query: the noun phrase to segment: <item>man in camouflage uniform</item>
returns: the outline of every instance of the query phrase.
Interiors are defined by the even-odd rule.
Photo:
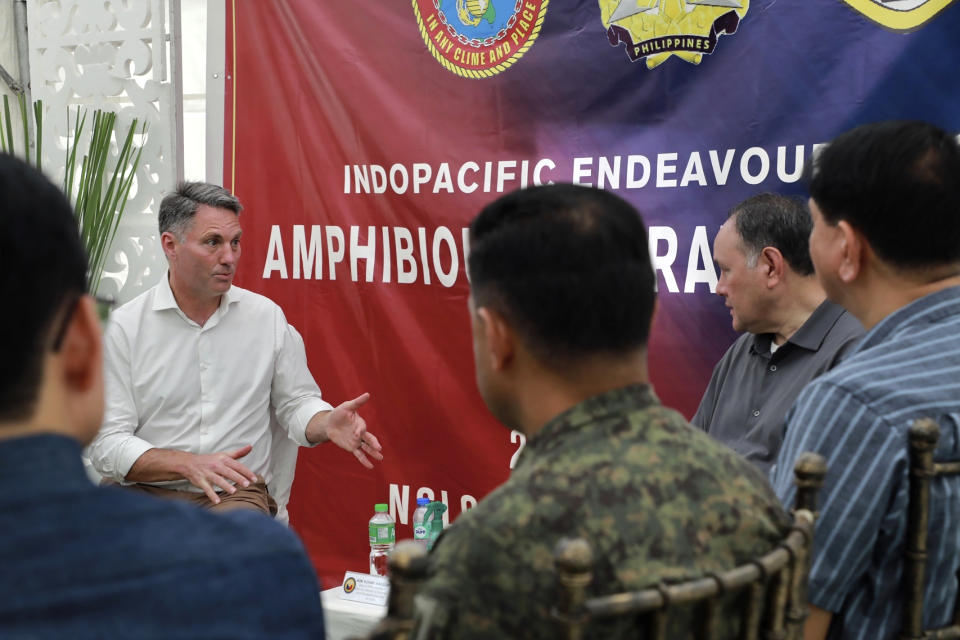
[[[558,597],[552,551],[560,538],[582,536],[593,546],[595,560],[590,597],[728,570],[770,550],[782,537],[789,522],[764,477],[752,465],[689,424],[676,412],[660,405],[649,383],[645,348],[655,304],[654,281],[643,221],[629,204],[609,193],[568,184],[525,189],[502,197],[484,209],[471,225],[470,300],[477,384],[488,407],[506,426],[525,432],[528,442],[509,480],[464,514],[439,538],[430,555],[428,579],[417,595],[417,638],[556,638],[558,631],[549,614]],[[585,636],[626,637],[626,628],[589,627]]]

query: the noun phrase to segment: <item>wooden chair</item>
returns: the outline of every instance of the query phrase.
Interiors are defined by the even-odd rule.
[[[405,540],[398,543],[391,552],[388,561],[391,588],[388,603],[387,615],[368,636],[368,640],[407,640],[412,637],[414,618],[414,596],[426,577],[427,563],[427,553],[422,544],[411,540]]]
[[[801,638],[803,623],[807,615],[806,584],[816,510],[816,499],[826,472],[824,457],[811,453],[803,453],[795,465],[795,475],[798,488],[793,526],[783,541],[772,551],[753,561],[725,572],[690,581],[587,599],[586,592],[592,577],[592,555],[588,542],[582,539],[563,541],[558,545],[555,560],[559,575],[560,602],[553,612],[563,632],[557,636],[575,640],[583,639],[587,623],[625,617],[635,620],[638,636],[650,640],[667,640],[669,615],[678,607],[693,607],[690,636],[705,640],[717,638],[721,597],[739,597],[741,639],[793,640]]]
[[[938,424],[932,420],[924,418],[915,421],[909,430],[910,465],[908,518],[903,577],[904,603],[900,638],[904,640],[933,640],[960,639],[960,589],[954,607],[953,625],[934,630],[923,630],[924,590],[927,556],[928,523],[930,512],[930,482],[933,477],[960,475],[960,461],[934,462],[933,457],[940,435]]]

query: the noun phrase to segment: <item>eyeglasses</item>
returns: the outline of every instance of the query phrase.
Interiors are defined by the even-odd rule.
[[[66,305],[63,306],[66,310],[55,335],[51,350],[58,353],[61,347],[70,322],[76,310],[78,303],[84,294],[73,294]],[[105,326],[108,320],[115,303],[114,298],[97,296],[95,299],[98,316],[101,324]]]

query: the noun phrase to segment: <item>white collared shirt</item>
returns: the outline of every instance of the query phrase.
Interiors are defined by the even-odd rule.
[[[317,412],[330,410],[307,366],[302,339],[277,305],[265,297],[234,286],[223,295],[220,306],[201,328],[178,308],[165,274],[160,283],[112,313],[105,334],[105,415],[101,430],[86,452],[97,471],[121,483],[135,461],[150,448],[174,449],[199,454],[231,451],[250,444],[254,449],[239,461],[270,482],[270,410],[296,443],[310,447],[305,434],[307,423]],[[161,483],[170,488],[198,490],[185,481]]]

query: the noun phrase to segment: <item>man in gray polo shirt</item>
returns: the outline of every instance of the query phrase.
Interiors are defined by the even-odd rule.
[[[809,213],[803,201],[767,192],[750,198],[736,206],[720,229],[714,241],[714,258],[721,270],[716,290],[730,310],[734,330],[745,332],[724,355],[713,371],[712,377],[692,422],[767,472],[776,459],[784,434],[785,416],[803,387],[818,375],[832,368],[863,334],[863,326],[844,309],[826,300],[825,293],[815,276],[807,245],[812,224]]]

